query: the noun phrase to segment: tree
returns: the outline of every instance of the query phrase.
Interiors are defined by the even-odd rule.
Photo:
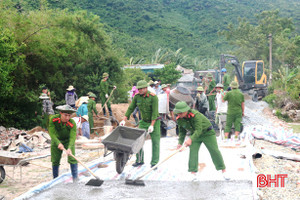
[[[180,72],[175,69],[176,67],[175,63],[171,63],[164,66],[164,68],[160,69],[156,69],[154,72],[154,76],[158,79],[160,79],[163,84],[173,84],[177,82],[177,81],[181,76],[181,72]]]

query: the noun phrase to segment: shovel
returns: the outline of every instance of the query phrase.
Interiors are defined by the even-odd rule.
[[[98,177],[83,163],[71,153],[69,156],[73,157],[76,160],[85,168],[96,178],[94,179],[90,179],[86,184],[86,185],[93,186],[100,186],[102,185],[104,181],[102,180]],[[64,150],[67,154],[67,150],[65,149]]]
[[[125,182],[125,184],[139,186],[145,186],[145,184],[143,180],[139,180],[149,173],[155,169],[170,158],[179,152],[182,151],[185,146],[186,145],[182,145],[182,147],[178,149],[170,155],[160,162],[151,168],[140,176],[134,180],[130,179],[126,179]]]

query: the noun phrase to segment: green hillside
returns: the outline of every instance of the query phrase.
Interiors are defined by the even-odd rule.
[[[292,0],[288,1],[282,0],[216,0],[213,1],[205,0],[107,0],[48,0],[50,7],[57,8],[67,8],[73,10],[80,9],[84,9],[100,16],[101,22],[107,24],[108,31],[116,46],[125,49],[125,53],[127,57],[145,57],[150,58],[159,47],[168,48],[174,51],[179,48],[183,48],[182,53],[194,57],[207,58],[205,57],[217,58],[220,53],[230,50],[232,47],[228,45],[223,37],[218,37],[218,31],[224,30],[229,23],[236,23],[239,17],[246,18],[255,24],[255,14],[259,14],[261,11],[279,9],[282,16],[293,18],[298,32],[300,23],[300,4],[298,0]],[[38,1],[29,1],[32,6],[39,7]]]

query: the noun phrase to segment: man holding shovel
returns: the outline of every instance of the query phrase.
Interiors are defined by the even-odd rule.
[[[108,99],[111,96],[107,95],[109,94],[109,88],[110,86],[107,80],[108,80],[109,74],[107,73],[103,73],[103,78],[100,83],[100,96],[103,112],[104,116],[106,116],[105,103],[106,102],[107,107],[109,111],[110,116],[112,116],[112,112],[110,103]],[[113,86],[113,89],[116,89],[116,86]]]
[[[68,155],[72,154],[75,155],[75,149],[76,129],[76,125],[75,121],[71,117],[72,113],[77,112],[70,105],[66,105],[56,107],[56,109],[60,111],[60,114],[53,115],[50,119],[49,124],[49,132],[51,139],[51,158],[52,166],[53,178],[57,177],[59,173],[59,168],[62,152],[65,148]],[[70,164],[73,181],[77,180],[78,174],[78,167],[77,162],[72,156],[68,156],[68,161]]]
[[[213,162],[217,170],[222,170],[222,172],[224,179],[229,179],[225,169],[226,168],[221,153],[218,148],[215,132],[209,120],[202,114],[196,110],[190,108],[185,102],[181,101],[181,102],[176,103],[174,113],[178,115],[177,121],[179,128],[179,143],[177,149],[181,148],[187,134],[189,138],[185,141],[184,145],[190,147],[190,153],[189,158],[188,171],[191,172],[191,179],[196,181],[196,177],[198,170],[198,154],[201,144],[204,143],[208,150],[211,156]]]
[[[160,142],[160,120],[156,120],[159,116],[158,109],[158,97],[153,93],[149,92],[147,88],[148,86],[147,81],[142,80],[137,83],[137,88],[139,91],[139,93],[135,95],[129,107],[128,108],[124,118],[120,123],[121,127],[125,125],[125,121],[129,119],[131,114],[138,105],[141,112],[142,119],[139,123],[139,128],[147,130],[151,137],[152,143],[152,154],[151,167],[155,166],[159,162]],[[142,148],[136,156],[136,162],[132,166],[137,167],[144,164],[144,153]]]

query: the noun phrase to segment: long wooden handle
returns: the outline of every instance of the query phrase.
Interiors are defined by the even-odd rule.
[[[114,87],[112,91],[111,91],[110,95],[107,99],[102,108],[100,111],[101,114],[102,111],[104,107],[105,109],[105,106],[112,95],[115,89]]]
[[[76,160],[85,168],[97,179],[101,179],[95,175],[88,167],[77,158],[71,153],[72,154],[68,154],[68,155],[72,157]],[[64,147],[64,151],[67,153],[67,151]]]
[[[186,146],[184,145],[182,145],[182,147],[178,149],[163,160],[157,164],[147,171],[140,176],[135,180],[137,180],[141,179],[143,177],[153,170],[155,169],[170,158],[182,150],[184,150],[182,149]]]

